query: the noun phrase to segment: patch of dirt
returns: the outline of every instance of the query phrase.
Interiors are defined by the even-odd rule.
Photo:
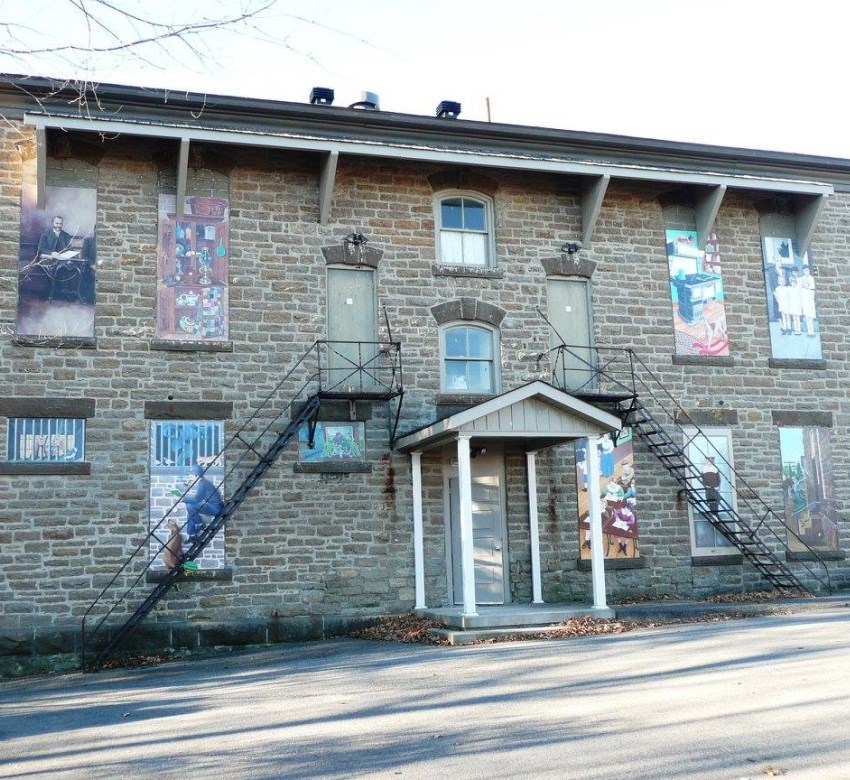
[[[805,591],[793,590],[772,590],[756,592],[719,594],[701,600],[707,603],[762,603],[791,598],[797,599],[806,598],[815,598],[812,594]]]
[[[430,634],[431,629],[437,629],[442,627],[439,623],[410,615],[399,615],[381,618],[377,624],[351,633],[349,636],[368,640],[441,645],[448,644],[447,640],[434,636]]]

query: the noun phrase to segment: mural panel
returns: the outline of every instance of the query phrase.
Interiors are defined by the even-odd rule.
[[[699,247],[698,233],[694,230],[666,230],[668,265],[673,313],[676,355],[725,356],[729,354],[719,240],[715,232],[711,233],[704,250]]]
[[[149,526],[154,535],[150,542],[150,555],[154,560],[153,569],[172,568],[191,542],[193,536],[201,532],[220,510],[224,502],[223,485],[225,471],[223,458],[217,455],[223,449],[223,421],[169,421],[150,421],[150,459]],[[197,560],[199,568],[208,570],[225,567],[223,528],[207,546]],[[167,513],[167,520],[157,527]]]
[[[184,218],[176,220],[176,197],[172,195],[159,195],[159,231],[157,259],[157,337],[165,339],[211,341],[228,339],[229,214],[228,200],[220,198],[187,197]]]
[[[307,463],[313,463],[343,460],[365,460],[365,423],[361,422],[317,422],[315,431],[313,448],[309,448],[309,432],[306,426],[302,426],[299,432],[299,461]]]
[[[18,267],[18,300],[16,331],[17,335],[40,337],[94,337],[96,247],[95,243],[96,189],[46,186],[44,209],[36,209],[36,185],[22,185],[21,216]]]
[[[780,427],[780,448],[782,463],[782,482],[785,522],[811,548],[821,551],[838,551],[838,524],[839,516],[835,499],[835,485],[829,437],[829,429],[816,427]],[[788,545],[792,551],[806,551],[806,546],[789,534]]]
[[[822,354],[815,296],[815,281],[811,273],[808,255],[800,256],[796,240],[784,237],[764,237],[762,241],[771,348],[773,358],[796,359],[822,359]]]
[[[588,484],[587,465],[587,446],[597,446],[600,458],[600,480],[597,486],[602,502],[603,545],[606,558],[639,558],[636,487],[631,429],[626,428],[621,431],[616,443],[609,434],[577,441],[575,445],[580,544],[580,557],[588,560],[591,556],[588,490],[593,488]]]

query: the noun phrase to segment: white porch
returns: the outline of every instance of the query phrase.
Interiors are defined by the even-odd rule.
[[[398,438],[396,448],[410,453],[413,491],[414,551],[416,612],[442,621],[458,619],[470,624],[484,615],[490,620],[510,619],[511,609],[520,606],[482,607],[476,604],[472,517],[472,439],[479,446],[488,442],[510,442],[526,451],[529,502],[528,510],[531,551],[532,607],[543,607],[538,514],[536,453],[542,449],[620,429],[621,425],[618,418],[537,380]],[[460,530],[460,570],[462,582],[462,606],[429,610],[426,603],[421,453],[449,445],[457,446]],[[601,500],[597,491],[590,491],[591,570],[593,593],[593,615],[610,617],[605,590]],[[587,460],[589,484],[597,484],[600,476],[598,455],[595,447],[588,447]],[[524,614],[539,619],[544,613],[526,609]],[[561,607],[564,615],[571,608]]]

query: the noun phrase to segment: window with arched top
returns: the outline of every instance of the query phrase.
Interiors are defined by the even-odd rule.
[[[442,379],[443,391],[449,393],[496,393],[499,384],[498,361],[499,348],[498,331],[484,327],[464,324],[447,326],[442,330],[441,337]]]
[[[492,202],[484,196],[455,193],[443,193],[436,198],[436,213],[438,234],[439,260],[441,264],[459,266],[486,267],[493,265],[494,251],[493,233]]]

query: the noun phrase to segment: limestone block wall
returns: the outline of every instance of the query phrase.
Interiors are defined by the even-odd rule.
[[[381,335],[387,337],[382,308],[403,348],[405,392],[400,432],[432,422],[441,396],[438,331],[431,307],[466,297],[484,301],[506,312],[500,328],[502,389],[511,389],[536,376],[535,356],[549,347],[548,329],[535,310],[546,306],[546,276],[540,258],[556,255],[562,242],[581,234],[580,183],[552,175],[486,171],[495,217],[497,274],[457,275],[437,266],[433,195],[446,166],[341,158],[328,223],[318,225],[318,159],[306,154],[201,146],[190,164],[189,194],[228,197],[230,206],[230,343],[225,351],[179,351],[153,348],[158,195],[174,191],[175,150],[144,140],[72,138],[72,158],[48,158],[48,185],[83,183],[97,188],[97,296],[94,349],[18,346],[14,341],[20,184],[33,174],[15,145],[32,131],[8,123],[0,129],[0,311],[0,397],[91,397],[97,408],[86,429],[90,475],[0,475],[0,626],[74,626],[118,566],[144,537],[149,509],[148,401],[232,403],[226,434],[252,413],[299,356],[326,333],[326,262],[321,250],[359,231],[384,252],[376,270]],[[830,199],[810,250],[815,270],[825,365],[817,370],[770,366],[760,235],[763,195],[728,192],[718,215],[732,361],[728,364],[679,364],[673,361],[673,337],[662,211],[658,185],[611,183],[592,244],[581,252],[598,265],[591,284],[596,344],[636,351],[685,409],[736,411],[733,435],[736,465],[748,484],[779,512],[783,508],[775,412],[829,412],[836,473],[847,472],[848,460],[847,255],[850,238],[850,198],[843,192]],[[414,602],[410,472],[407,455],[389,451],[388,408],[372,403],[366,423],[366,471],[321,474],[298,471],[295,447],[287,451],[243,505],[218,553],[232,571],[228,579],[188,583],[159,607],[154,619],[254,620],[272,616],[359,614],[408,611]],[[677,484],[637,441],[641,567],[608,572],[610,596],[691,595],[761,586],[749,567],[692,560],[686,508],[677,499]],[[588,599],[591,574],[578,568],[579,546],[572,446],[538,454],[538,505],[545,600]],[[510,449],[506,455],[507,541],[512,599],[527,602],[531,593],[525,455]],[[427,597],[430,604],[446,603],[446,541],[442,467],[438,453],[423,457]],[[847,582],[844,559],[830,563],[836,582]],[[850,548],[847,524],[840,529],[841,550]]]

